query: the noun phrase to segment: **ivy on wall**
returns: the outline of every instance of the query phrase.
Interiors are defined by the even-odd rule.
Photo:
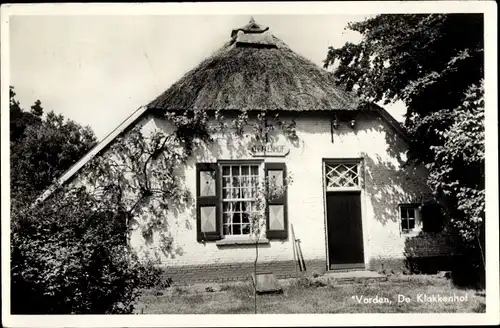
[[[82,182],[93,196],[100,200],[95,204],[101,209],[124,214],[128,225],[137,221],[144,239],[151,239],[156,230],[160,241],[160,247],[163,252],[173,255],[179,251],[174,248],[174,240],[170,233],[169,224],[165,219],[169,213],[176,214],[192,207],[192,197],[185,183],[183,168],[196,149],[201,146],[209,146],[213,144],[213,134],[235,130],[237,137],[248,139],[250,144],[266,144],[276,132],[281,132],[289,142],[296,143],[299,139],[296,132],[296,125],[294,121],[288,122],[280,119],[278,114],[272,117],[266,112],[259,112],[252,121],[247,111],[240,111],[232,121],[225,118],[220,111],[216,111],[212,117],[205,111],[195,110],[180,112],[168,112],[164,118],[174,126],[171,132],[155,131],[146,136],[142,131],[140,126],[136,126],[124,135],[118,138],[106,152],[92,160],[84,169]]]

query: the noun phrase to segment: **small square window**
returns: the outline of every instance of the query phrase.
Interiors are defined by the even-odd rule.
[[[400,205],[399,212],[401,229],[403,233],[407,234],[420,232],[421,228],[419,209],[419,204],[410,204],[408,205]]]

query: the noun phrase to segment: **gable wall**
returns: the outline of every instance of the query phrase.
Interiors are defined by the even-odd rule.
[[[324,206],[322,158],[364,158],[365,168],[365,187],[362,193],[362,217],[366,265],[375,259],[386,258],[402,258],[405,238],[400,231],[398,212],[398,204],[402,203],[419,202],[429,196],[429,192],[425,184],[425,171],[421,169],[401,169],[405,156],[406,144],[383,119],[364,116],[358,116],[355,130],[341,122],[338,130],[334,130],[334,142],[331,141],[330,122],[324,117],[304,116],[295,119],[300,143],[297,147],[290,145],[290,152],[285,158],[266,158],[265,161],[286,161],[288,173],[293,176],[293,181],[288,190],[288,215],[289,223],[293,224],[296,236],[301,239],[302,251],[305,259],[326,265],[325,211]],[[218,246],[213,242],[200,243],[196,242],[196,222],[194,214],[194,205],[183,210],[180,215],[168,217],[169,233],[173,239],[173,251],[166,254],[159,250],[158,238],[151,243],[146,243],[137,229],[131,233],[131,242],[138,250],[151,253],[155,249],[161,263],[166,266],[203,265],[224,264],[253,262],[255,255],[254,245]],[[194,196],[196,183],[195,162],[211,162],[220,159],[253,159],[246,149],[245,142],[228,134],[218,136],[215,146],[201,150],[187,164],[183,171],[186,184]],[[290,238],[286,241],[271,241],[269,245],[262,245],[259,249],[259,262],[293,261],[293,251]],[[169,131],[169,124],[160,118],[149,116],[143,120],[145,134],[155,129]],[[282,142],[286,142],[283,136],[278,136]]]

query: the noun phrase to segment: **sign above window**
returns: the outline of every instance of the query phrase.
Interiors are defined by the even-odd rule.
[[[263,145],[255,145],[250,148],[250,151],[253,157],[284,157],[288,154],[290,150],[288,146],[280,144],[267,144]]]

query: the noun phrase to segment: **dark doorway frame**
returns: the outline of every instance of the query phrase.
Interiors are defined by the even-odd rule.
[[[364,223],[365,213],[365,190],[364,186],[365,182],[364,173],[364,163],[363,158],[359,157],[360,158],[322,158],[322,179],[323,197],[324,219],[325,237],[326,271],[346,269],[362,269],[366,268],[366,260],[367,256],[366,252],[365,233],[366,228]],[[360,263],[332,265],[330,263],[328,227],[327,206],[327,191],[341,192],[346,191],[359,191],[360,193],[361,219],[362,229],[362,236],[364,260],[362,264]],[[339,164],[344,164],[349,165],[356,164],[358,169],[358,187],[338,188],[329,188],[327,183],[326,170],[327,165],[336,165]]]

